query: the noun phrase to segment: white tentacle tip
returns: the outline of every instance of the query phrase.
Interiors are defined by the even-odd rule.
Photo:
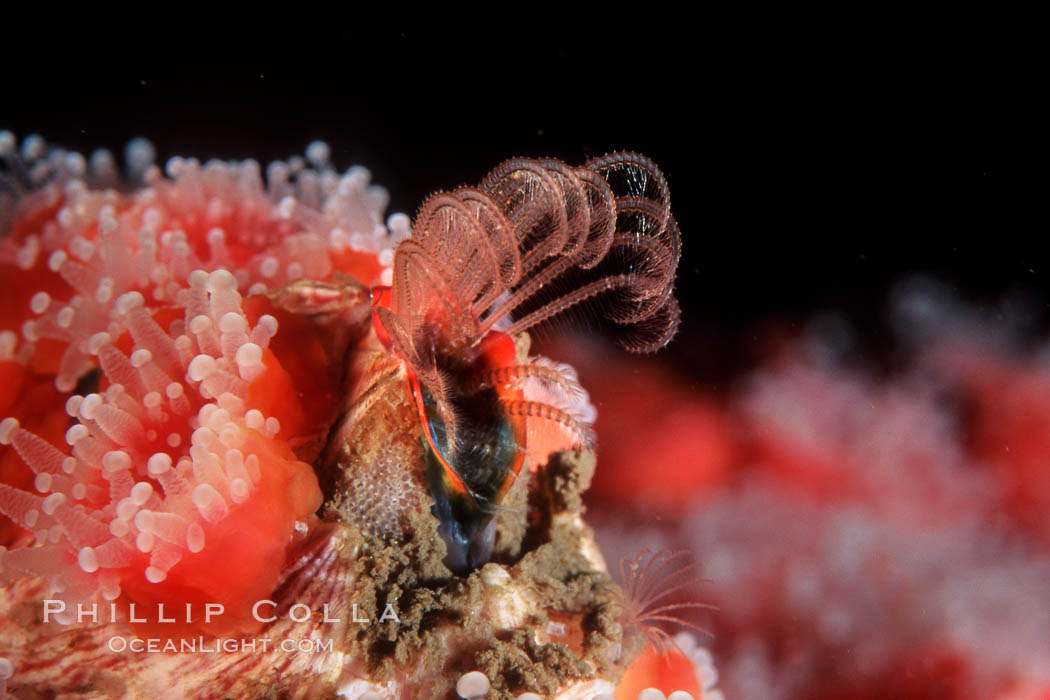
[[[474,699],[483,697],[490,690],[490,683],[487,677],[482,673],[478,671],[472,671],[461,676],[456,683],[456,690],[460,698],[469,699]]]
[[[93,573],[98,570],[99,566],[95,552],[92,547],[82,547],[78,554],[78,563],[81,569],[87,573]]]
[[[0,422],[0,445],[9,445],[14,433],[21,426],[17,418],[9,417]]]
[[[638,694],[637,700],[667,700],[667,698],[661,690],[651,687],[643,690]]]
[[[688,692],[679,690],[673,692],[667,696],[667,700],[695,700],[692,694]]]

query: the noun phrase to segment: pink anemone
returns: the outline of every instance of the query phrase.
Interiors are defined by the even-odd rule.
[[[71,618],[78,603],[101,599],[144,609],[161,604],[223,603],[227,614],[207,628],[212,632],[241,632],[256,626],[248,606],[274,589],[290,543],[301,536],[322,498],[307,456],[311,440],[326,429],[338,401],[323,343],[311,325],[263,295],[303,278],[333,281],[343,272],[369,283],[385,282],[383,269],[399,236],[407,235],[408,217],[392,216],[387,229],[380,218],[387,196],[360,167],[339,175],[328,165],[326,146],[312,143],[306,157],[269,164],[265,185],[259,164],[171,158],[164,174],[151,163],[151,146],[133,141],[126,156],[136,189],[123,191],[110,154],[99,151],[89,159],[46,146],[36,136],[25,139],[18,154],[11,134],[0,134],[0,154],[11,166],[10,189],[17,192],[0,246],[0,297],[13,300],[0,311],[0,509],[0,578],[43,576]]]

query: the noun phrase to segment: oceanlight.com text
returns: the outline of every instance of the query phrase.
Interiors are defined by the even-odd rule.
[[[276,651],[290,654],[299,653],[324,653],[333,651],[333,640],[284,638],[277,640],[270,638],[260,638],[244,639],[232,638],[222,639],[199,637],[192,639],[170,639],[127,637],[118,635],[110,638],[107,643],[108,650],[115,653],[131,652],[137,653],[265,653]]]

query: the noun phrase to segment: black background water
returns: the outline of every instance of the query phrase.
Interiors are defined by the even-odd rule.
[[[684,314],[682,332],[669,356],[711,376],[736,370],[760,320],[777,319],[791,328],[818,311],[843,311],[878,349],[888,288],[914,271],[930,271],[977,299],[994,299],[1011,290],[1030,290],[1045,326],[1050,259],[1043,251],[1045,182],[1035,136],[1036,84],[1027,82],[1027,46],[1000,26],[894,23],[865,26],[854,21],[820,27],[804,19],[742,18],[634,25],[629,18],[604,29],[521,32],[439,32],[423,26],[396,33],[349,29],[308,49],[263,40],[231,62],[211,50],[208,40],[135,45],[125,55],[93,54],[93,42],[83,44],[80,58],[54,64],[36,61],[30,52],[8,66],[0,125],[22,137],[32,132],[84,153],[103,145],[119,153],[128,138],[143,134],[156,144],[160,162],[172,155],[268,160],[298,153],[314,138],[328,141],[336,167],[363,163],[392,194],[391,209],[412,213],[432,191],[476,183],[494,165],[510,155],[557,156],[572,164],[617,148],[643,152],[665,169],[685,245],[678,283]],[[141,59],[158,52],[178,58],[162,68]]]

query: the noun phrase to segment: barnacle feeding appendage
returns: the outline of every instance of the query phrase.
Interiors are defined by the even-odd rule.
[[[659,653],[665,653],[676,644],[674,640],[660,625],[664,623],[669,623],[707,635],[712,633],[682,616],[686,610],[713,609],[713,606],[692,600],[679,600],[678,596],[692,592],[702,580],[697,577],[698,564],[688,560],[688,552],[680,551],[675,552],[663,551],[653,553],[643,549],[633,560],[622,559],[619,564],[622,592],[623,619],[633,627],[644,632],[647,643]]]

